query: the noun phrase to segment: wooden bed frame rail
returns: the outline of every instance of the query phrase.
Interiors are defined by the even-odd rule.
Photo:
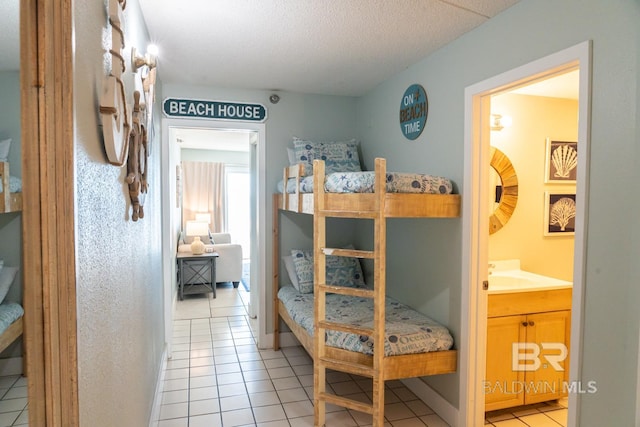
[[[0,195],[0,213],[5,213],[21,211],[22,209],[22,193],[10,193],[10,177],[9,162],[0,162],[0,183],[3,191]]]

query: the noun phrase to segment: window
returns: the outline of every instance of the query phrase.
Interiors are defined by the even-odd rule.
[[[233,242],[241,244],[243,253],[243,258],[248,259],[250,255],[250,175],[248,167],[240,166],[227,166],[225,177],[226,229],[230,234]]]

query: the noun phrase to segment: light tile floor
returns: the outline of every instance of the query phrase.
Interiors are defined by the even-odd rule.
[[[27,378],[19,375],[12,375],[10,376],[4,376],[0,377],[0,427],[21,426],[28,426],[27,391]]]
[[[302,347],[287,347],[278,351],[257,349],[254,337],[255,322],[247,316],[245,307],[250,296],[241,286],[235,290],[231,285],[218,284],[217,298],[203,296],[189,296],[177,304],[173,332],[173,356],[167,365],[158,427],[216,427],[220,426],[293,427],[313,426],[313,372],[312,361]],[[436,427],[448,425],[399,381],[387,381],[385,396],[385,426],[406,427],[423,426]],[[566,425],[566,406],[562,402],[551,405],[543,404],[519,409],[516,413],[509,411],[498,411],[488,414],[486,424],[499,427],[520,426],[541,427]],[[330,372],[327,376],[329,389],[339,395],[371,402],[371,380],[339,372]],[[372,416],[332,405],[327,405],[327,427],[371,426]]]
[[[489,412],[485,413],[486,421],[486,425],[492,425],[498,427],[522,427],[526,426],[533,427],[566,427],[567,423],[568,404],[568,400],[565,398],[554,401]]]

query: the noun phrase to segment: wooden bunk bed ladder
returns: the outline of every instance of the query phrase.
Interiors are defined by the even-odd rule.
[[[386,272],[386,222],[384,206],[386,187],[386,160],[378,158],[375,162],[375,202],[371,210],[363,211],[349,207],[348,201],[341,210],[326,210],[325,176],[325,166],[323,161],[314,160],[314,303],[315,332],[314,337],[314,395],[315,425],[324,426],[326,418],[326,402],[373,415],[373,427],[380,427],[384,426],[384,355]],[[374,250],[368,251],[330,248],[326,247],[326,217],[336,217],[365,218],[374,220]],[[374,259],[374,290],[366,290],[343,287],[326,283],[326,255]],[[335,293],[372,298],[374,309],[374,328],[360,328],[352,325],[326,321],[326,293]],[[364,364],[342,359],[338,356],[328,357],[325,339],[326,330],[344,331],[374,337],[373,364]],[[329,369],[372,378],[373,386],[372,405],[326,392],[326,369]],[[343,195],[347,201],[350,195]]]

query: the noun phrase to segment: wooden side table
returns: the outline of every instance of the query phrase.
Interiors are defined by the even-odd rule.
[[[216,298],[216,279],[215,270],[218,253],[214,252],[197,255],[189,253],[177,253],[178,273],[178,283],[179,299],[182,300],[185,294],[212,293],[214,298]]]

